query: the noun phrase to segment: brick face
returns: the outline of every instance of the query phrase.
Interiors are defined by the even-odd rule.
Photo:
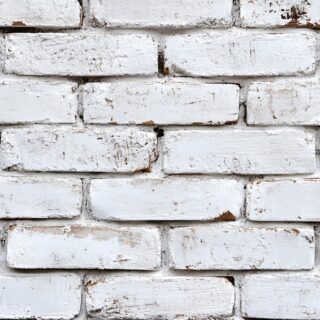
[[[257,82],[250,85],[247,98],[247,123],[250,125],[310,125],[319,125],[320,121],[318,109],[318,102],[320,94],[320,84],[318,79],[308,79],[282,80],[278,80],[271,82]]]
[[[234,303],[234,289],[232,284],[225,278],[206,277],[172,277],[141,279],[142,278],[119,278],[94,279],[90,279],[87,286],[88,292],[86,303],[87,309],[90,316],[95,319],[107,318],[110,319],[117,319],[120,317],[128,317],[134,319],[157,319],[161,318],[170,319],[177,319],[177,312],[180,318],[197,318],[202,319],[213,316],[231,316]]]
[[[159,266],[159,255],[160,247],[158,231],[154,228],[118,228],[91,226],[74,226],[54,226],[12,227],[9,233],[9,240],[7,261],[11,267],[23,269],[111,269],[136,270],[156,270]]]
[[[220,34],[216,32],[196,33],[185,35],[176,35],[167,38],[165,51],[166,65],[171,75],[194,76],[194,77],[227,76],[267,76],[309,74],[315,71],[315,51],[316,42],[313,34],[305,32],[301,32],[296,34],[279,34],[247,32],[240,32],[239,34],[232,32],[228,32]],[[276,58],[272,53],[277,52]]]
[[[5,66],[6,72],[24,75],[50,75],[73,76],[110,76],[133,75],[153,75],[157,70],[157,47],[156,42],[149,36],[143,35],[122,35],[86,33],[81,34],[79,33],[71,33],[11,34],[6,37],[6,50],[7,56]]]
[[[247,130],[219,130],[215,131],[193,130],[170,131],[166,133],[164,143],[165,147],[164,164],[164,170],[168,173],[208,173],[229,174],[233,173],[244,174],[279,174],[302,173],[311,173],[315,171],[314,154],[314,137],[301,131],[281,129],[255,130]],[[194,145],[194,148],[189,148],[190,145]]]
[[[53,275],[4,276],[0,275],[1,287],[0,314],[0,319],[23,319],[27,318],[48,319],[71,319],[80,313],[81,295],[81,278],[72,274],[51,274]]]
[[[267,1],[263,0],[241,0],[240,10],[241,14],[241,22],[242,26],[247,27],[299,27],[318,28],[320,21],[320,3],[316,0],[304,1],[306,0],[289,0],[279,1],[271,0]]]
[[[72,82],[48,81],[35,80],[28,78],[21,80],[8,78],[0,81],[0,98],[2,102],[1,109],[2,112],[0,120],[1,124],[39,123],[75,123],[77,114],[78,102],[76,90],[78,85]]]
[[[157,151],[156,148],[157,143],[155,134],[146,132],[128,129],[124,130],[110,129],[76,129],[70,128],[66,129],[55,128],[57,129],[9,129],[2,132],[2,151],[4,166],[12,170],[23,171],[82,171],[105,172],[132,172],[147,169],[155,159]]]
[[[123,124],[162,124],[191,125],[195,124],[206,125],[218,125],[237,121],[239,108],[239,90],[238,86],[232,85],[188,83],[172,81],[149,81],[140,83],[134,82],[102,83],[90,83],[85,86],[84,105],[84,119],[86,123],[108,124],[112,123]]]
[[[19,28],[23,27],[50,28],[73,28],[80,27],[81,21],[81,8],[79,2],[76,0],[54,0],[50,1],[42,0],[3,0],[0,4],[0,9],[1,13],[0,22],[0,27],[10,27]]]
[[[91,319],[132,320],[167,320],[320,319],[319,299],[320,223],[320,128],[319,36],[320,4],[317,0],[0,0],[0,319],[77,320]]]
[[[171,267],[175,269],[196,270],[254,270],[258,269],[267,270],[289,270],[312,269],[314,265],[314,233],[312,228],[265,228],[230,226],[220,227],[192,227],[178,228],[171,231],[169,241],[171,263]]]
[[[273,319],[276,317],[279,319],[312,319],[319,318],[320,314],[319,306],[317,302],[319,297],[319,277],[315,275],[302,275],[271,275],[251,276],[245,277],[242,289],[242,316],[252,318],[261,317],[267,319]]]
[[[160,2],[155,0],[119,0],[121,1],[113,0],[93,0],[90,5],[91,11],[91,18],[95,24],[102,25],[109,27],[166,27],[175,28],[198,27],[226,27],[231,25],[232,18],[231,14],[232,8],[232,0],[227,0],[223,3],[215,0],[165,0]]]
[[[242,183],[231,179],[213,179],[175,178],[173,179],[95,179],[91,183],[90,195],[92,207],[91,211],[93,216],[99,219],[114,220],[216,220],[235,220],[240,216],[240,212],[243,204],[244,191],[244,187]],[[233,198],[227,201],[232,193]],[[181,189],[179,193],[174,192]]]
[[[80,179],[64,179],[34,178],[8,177],[2,177],[0,180],[0,219],[29,218],[39,219],[46,218],[57,218],[61,217],[68,218],[72,218],[80,215],[81,204],[82,200],[82,184]]]

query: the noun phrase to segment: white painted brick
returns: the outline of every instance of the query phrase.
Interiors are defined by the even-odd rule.
[[[142,75],[150,75],[155,74],[158,70],[157,55],[157,44],[149,35],[138,35],[134,34],[118,35],[88,32],[89,33],[46,33],[38,34],[34,33],[14,34],[7,35],[6,49],[7,57],[5,66],[6,72],[27,75],[51,75],[74,76],[99,76]]]
[[[81,8],[78,0],[49,0],[51,1],[43,0],[2,0],[0,3],[0,10],[1,14],[0,19],[0,27],[47,27],[58,28],[79,27],[81,22]]]
[[[124,82],[102,83],[90,83],[85,86],[84,103],[84,120],[88,123],[149,124],[221,124],[237,121],[239,109],[239,87],[235,85],[215,84],[186,83],[171,81],[147,81],[145,82]]]
[[[283,0],[279,1],[275,0],[241,0],[241,24],[245,27],[275,27],[279,26],[298,27],[319,27],[320,21],[320,2],[317,0]]]
[[[166,277],[158,278],[112,277],[101,279],[92,278],[87,283],[86,306],[90,318],[97,319],[138,319],[142,320],[153,319],[165,319],[169,320],[182,319],[208,319],[213,317],[226,316],[231,316],[233,312],[234,298],[234,288],[230,281],[224,278],[212,277]]]
[[[320,307],[319,303],[320,295],[320,279],[318,275],[298,274],[296,275],[254,275],[245,277],[242,287],[242,313],[244,317],[254,318],[275,319],[316,319],[320,318]]]
[[[247,123],[253,125],[320,125],[320,114],[318,104],[320,97],[320,83],[318,79],[299,79],[287,80],[278,80],[271,82],[256,82],[249,87],[247,99]]]
[[[82,184],[80,179],[69,179],[21,177],[0,177],[0,218],[10,219],[15,218],[34,218],[38,219],[47,218],[62,218],[60,217],[71,218],[80,215],[80,211],[82,199]]]
[[[215,227],[209,226],[182,227],[171,230],[169,238],[170,250],[171,267],[176,269],[199,270],[249,270],[253,269],[286,270],[312,269],[314,265],[315,248],[313,228],[289,228],[271,227],[267,228],[253,227],[247,227],[239,225],[229,226],[220,225]]]
[[[75,123],[78,105],[76,90],[77,84],[72,82],[50,81],[45,81],[29,79],[18,80],[14,79],[4,79],[0,81],[0,124],[28,123]]]
[[[1,289],[0,310],[0,319],[61,319],[73,319],[80,312],[81,296],[81,281],[79,277],[75,275],[69,274],[31,275],[24,275],[18,274],[13,276],[0,276]]]
[[[288,129],[246,130],[232,129],[234,130],[191,130],[169,131],[165,133],[164,142],[165,146],[164,155],[164,170],[168,173],[220,173],[229,174],[233,173],[244,174],[274,174],[305,173],[313,172],[315,169],[315,144],[313,135],[300,130]]]
[[[168,27],[175,28],[201,26],[206,27],[210,26],[219,27],[225,27],[231,25],[232,0],[225,0],[222,2],[218,0],[164,0],[160,1],[154,0],[92,0],[90,3],[91,18],[94,23],[111,27]]]
[[[4,168],[12,170],[41,171],[81,171],[104,172],[131,172],[148,169],[156,157],[156,153],[157,139],[155,133],[141,131],[137,129],[109,128],[105,129],[61,128],[20,128],[16,129],[7,129],[2,131],[1,149]]]
[[[165,65],[173,75],[203,76],[205,77],[216,76],[264,76],[309,74],[315,71],[315,51],[316,46],[315,35],[307,31],[296,33],[279,34],[273,33],[259,33],[244,31],[233,32],[222,33],[212,32],[170,36],[166,40],[165,57],[166,61]]]
[[[101,269],[145,270],[154,270],[158,268],[160,263],[160,237],[157,229],[145,227],[117,228],[102,226],[75,226],[21,226],[11,228],[8,235],[7,258],[8,265],[13,268],[30,269]]]
[[[320,206],[320,201],[319,197],[320,189],[320,179],[303,179],[299,180],[295,179],[289,179],[287,180],[258,180],[248,185],[247,194],[247,216],[250,220],[259,221],[320,221],[320,214],[319,210]]]
[[[5,57],[6,59],[5,53],[6,55],[6,48],[5,43],[6,43],[5,39],[4,34],[0,34],[0,72],[2,72],[4,71]]]
[[[242,207],[244,198],[244,185],[236,180],[218,179],[178,178],[169,178],[167,179],[94,179],[91,183],[91,193],[92,215],[96,218],[110,220],[215,220],[236,220],[240,215],[240,211]]]

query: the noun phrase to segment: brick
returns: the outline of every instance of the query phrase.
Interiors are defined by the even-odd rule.
[[[84,119],[86,123],[95,123],[102,124],[107,123],[130,124],[203,124],[207,125],[212,124],[223,124],[237,121],[239,109],[239,87],[235,85],[221,84],[211,84],[187,83],[172,81],[146,81],[142,82],[124,82],[102,83],[90,83],[85,85],[84,104]]]
[[[5,40],[4,34],[1,34],[0,32],[0,72],[2,73],[4,71],[4,67],[6,55]]]
[[[35,219],[50,218],[72,218],[80,215],[80,211],[82,199],[82,184],[80,179],[68,179],[21,177],[0,177],[0,218],[8,219],[21,218],[31,218]]]
[[[0,319],[60,319],[73,319],[80,312],[81,296],[81,281],[79,277],[71,274],[25,275],[16,274],[11,276],[0,275],[1,290],[0,309]]]
[[[236,180],[218,179],[176,178],[169,178],[167,179],[96,179],[92,180],[90,190],[91,206],[92,204],[91,213],[95,218],[109,220],[220,220],[225,221],[237,219],[240,215],[240,211],[242,207],[244,198],[244,185]]]
[[[0,124],[32,123],[75,123],[78,106],[77,95],[75,91],[77,84],[72,82],[52,81],[45,81],[29,79],[4,79],[0,81],[0,95],[1,103]]]
[[[79,27],[81,23],[81,8],[78,0],[52,0],[48,2],[47,0],[2,0],[0,3],[0,10],[1,14],[0,19],[0,27],[19,27],[64,28]]]
[[[296,275],[254,275],[245,277],[242,286],[242,315],[245,317],[254,318],[277,319],[315,319],[320,317],[320,308],[319,304],[320,292],[320,279],[318,275],[298,274]]]
[[[100,279],[92,278],[87,283],[86,306],[89,317],[95,319],[139,319],[143,320],[152,319],[165,319],[169,320],[180,319],[208,319],[213,317],[226,316],[231,316],[233,313],[234,297],[234,288],[230,281],[224,278],[212,277],[165,277],[159,278],[115,277],[111,277]]]
[[[164,152],[164,171],[167,173],[215,173],[231,174],[235,173],[240,174],[272,174],[309,173],[315,171],[315,144],[313,135],[300,130],[288,129],[249,130],[229,129],[225,130],[207,130],[169,131],[165,133],[164,142],[165,147]]]
[[[314,265],[315,249],[314,232],[312,227],[298,228],[289,228],[271,227],[267,228],[253,227],[248,227],[237,225],[229,226],[208,226],[182,227],[171,230],[169,238],[171,267],[175,269],[198,270],[254,270],[258,269],[265,270],[289,270],[312,269]]]
[[[156,148],[157,144],[157,139],[155,133],[140,131],[138,129],[98,128],[48,128],[19,128],[15,129],[7,129],[2,131],[2,139],[1,148],[3,160],[3,167],[8,170],[29,171],[80,171],[85,172],[89,171],[96,172],[132,172],[149,169],[152,162],[155,161],[157,152]]]
[[[156,0],[99,0],[93,0],[90,4],[90,12],[92,21],[98,25],[104,25],[108,27],[164,27],[177,28],[201,26],[204,27],[224,27],[231,26],[232,18],[231,14],[232,8],[232,0],[226,0],[222,2],[215,0],[164,0],[160,2]]]
[[[280,1],[272,0],[267,1],[263,0],[241,0],[241,25],[244,27],[280,27],[284,26],[291,27],[301,27],[318,28],[320,23],[320,3],[316,0],[284,0]]]
[[[320,221],[320,212],[319,214],[320,201],[318,196],[320,191],[320,179],[288,179],[286,180],[258,180],[249,184],[247,190],[247,216],[249,220],[258,221]]]
[[[315,60],[316,46],[315,35],[307,31],[296,33],[280,34],[272,33],[259,33],[244,31],[219,33],[214,31],[205,33],[198,33],[170,36],[166,38],[165,61],[165,65],[172,75],[193,76],[201,76],[205,77],[216,76],[267,76],[288,75],[309,74],[315,72]]]
[[[156,42],[148,35],[125,34],[119,35],[84,32],[82,33],[46,33],[38,34],[34,33],[14,34],[7,35],[6,51],[7,55],[6,64],[6,72],[25,75],[50,75],[73,76],[110,76],[133,75],[154,75],[158,70],[158,66],[157,59],[158,55]]]
[[[68,226],[42,226],[22,226],[12,227],[8,234],[7,261],[8,265],[13,268],[26,269],[111,269],[134,270],[154,270],[158,268],[160,263],[160,240],[157,228],[139,227],[134,227],[128,228],[124,227],[118,228],[103,226],[82,226],[78,225]]]
[[[320,125],[320,114],[318,108],[318,102],[320,98],[320,83],[318,79],[299,79],[287,80],[278,80],[271,82],[257,82],[250,85],[247,98],[247,123],[250,125]]]

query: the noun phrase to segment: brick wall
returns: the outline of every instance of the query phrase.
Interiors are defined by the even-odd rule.
[[[0,9],[0,319],[95,319],[140,320],[235,319],[320,319],[320,237],[320,173],[317,154],[320,149],[320,99],[319,60],[320,0],[1,0]]]

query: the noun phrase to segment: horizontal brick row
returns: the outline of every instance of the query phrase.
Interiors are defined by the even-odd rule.
[[[196,178],[171,177],[162,179],[158,178],[126,178],[92,179],[89,187],[90,211],[92,217],[99,220],[140,221],[200,221],[225,222],[237,220],[240,216],[246,198],[246,217],[252,221],[288,221],[305,222],[320,221],[319,206],[320,179],[316,178],[301,178],[257,179],[247,184],[247,194],[245,195],[243,183],[234,179]],[[35,219],[56,218],[71,218],[79,216],[82,202],[82,184],[80,179],[60,178],[44,178],[4,176],[0,178],[0,219],[31,218]]]
[[[111,319],[116,319],[128,317],[136,319],[156,319],[163,318],[172,320],[178,317],[203,319],[213,317],[226,317],[234,315],[235,294],[234,286],[228,279],[221,277],[185,277],[181,276],[171,277],[102,277],[88,276],[85,282],[85,297],[87,314],[94,319],[106,318]],[[77,275],[67,274],[57,274],[1,276],[2,299],[0,301],[0,319],[34,318],[41,319],[72,319],[80,313],[81,293],[81,279]],[[246,318],[285,319],[314,319],[320,317],[319,300],[320,279],[317,275],[297,273],[292,275],[274,274],[246,275],[241,284],[241,315]]]
[[[11,268],[24,269],[109,269],[132,270],[157,270],[160,266],[160,239],[159,230],[154,227],[126,227],[82,226],[78,225],[64,226],[25,226],[21,225],[9,227],[7,249],[7,263]],[[314,267],[315,251],[314,231],[312,227],[285,228],[281,227],[248,227],[230,224],[225,226],[220,224],[215,226],[178,227],[171,230],[168,239],[170,258],[170,265],[171,269],[190,270],[296,270],[312,269]]]
[[[142,1],[134,0],[92,0],[90,4],[88,15],[91,24],[95,26],[103,26],[109,28],[119,27],[128,28],[175,28],[208,27],[223,28],[232,26],[232,12],[233,4],[232,0],[219,1],[213,0],[200,0],[196,2],[192,0],[167,0],[159,2],[155,0],[146,0]],[[55,0],[48,3],[44,0],[5,0],[0,3],[0,10],[2,14],[0,20],[0,27],[13,28],[29,27],[46,28],[75,28],[80,27],[82,18],[82,8],[77,0]],[[240,22],[242,27],[296,27],[319,28],[320,22],[320,6],[317,0],[304,1],[298,0],[285,0],[280,2],[275,0],[266,1],[262,0],[240,0]]]
[[[188,173],[259,174],[271,174],[312,173],[315,169],[315,143],[313,135],[299,130],[289,129],[245,130],[187,130],[169,131],[165,133],[164,142],[164,172],[172,174]],[[2,151],[2,169],[14,171],[73,171],[84,172],[88,171],[99,172],[133,172],[150,169],[152,162],[156,161],[157,155],[157,138],[155,133],[142,131],[137,129],[93,128],[82,129],[66,128],[20,128],[2,130],[1,153]],[[192,144],[194,148],[188,148]]]
[[[169,36],[165,37],[165,48],[164,52],[165,68],[165,74],[206,77],[215,76],[268,76],[310,74],[315,72],[316,60],[316,37],[312,32],[304,31],[293,33],[259,33],[243,30],[239,31],[211,31]],[[6,72],[22,75],[99,76],[152,75],[158,73],[158,52],[157,43],[151,36],[143,34],[119,34],[82,32],[80,33],[18,33],[6,35],[6,50],[4,67]]]
[[[239,114],[239,87],[231,84],[207,84],[191,82],[167,81],[121,81],[109,83],[87,83],[84,87],[83,110],[85,123],[92,124],[130,124],[151,125],[155,124],[164,125],[223,125],[237,122]],[[0,124],[41,123],[72,123],[76,121],[78,111],[77,84],[73,82],[61,81],[51,81],[29,78],[16,79],[11,77],[0,80],[0,97],[2,101],[0,120]],[[320,125],[320,118],[318,110],[318,102],[320,95],[320,82],[317,78],[291,79],[268,81],[255,81],[248,87],[247,102],[247,124],[256,126],[279,125],[293,125],[316,126]]]

